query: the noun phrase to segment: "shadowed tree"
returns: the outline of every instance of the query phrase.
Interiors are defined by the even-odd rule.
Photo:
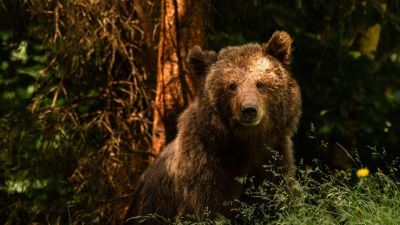
[[[196,1],[192,0],[162,0],[161,5],[160,33],[158,49],[157,80],[156,95],[154,108],[152,146],[153,154],[158,155],[165,144],[172,140],[176,132],[176,121],[179,114],[184,108],[193,98],[197,83],[196,78],[191,76],[186,69],[185,60],[187,54],[190,48],[195,45],[199,45],[203,46],[205,41],[206,16],[209,4],[207,0]]]

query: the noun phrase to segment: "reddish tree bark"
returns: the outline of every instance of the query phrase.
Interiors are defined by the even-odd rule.
[[[173,139],[176,133],[176,121],[179,114],[193,98],[195,91],[196,78],[191,76],[186,68],[185,59],[188,52],[191,47],[197,44],[203,46],[205,42],[205,16],[208,10],[207,0],[161,0],[161,7],[160,32],[158,50],[157,79],[156,96],[154,108],[152,143],[153,154],[158,155],[164,145]]]

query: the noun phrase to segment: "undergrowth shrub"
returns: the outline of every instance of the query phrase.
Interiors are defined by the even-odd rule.
[[[392,178],[378,171],[372,175],[364,174],[364,177],[357,177],[353,170],[336,172],[333,174],[328,174],[318,168],[314,169],[298,170],[298,175],[296,181],[289,178],[284,178],[280,183],[276,184],[266,181],[258,187],[251,186],[247,194],[259,200],[251,204],[238,201],[239,207],[233,210],[238,211],[238,216],[241,220],[240,224],[399,224],[398,215],[400,215],[400,183],[394,178]]]
[[[195,224],[201,225],[216,224],[274,224],[278,225],[291,224],[383,224],[398,224],[400,212],[400,184],[398,180],[379,171],[373,174],[365,173],[358,173],[359,178],[355,170],[337,171],[329,174],[319,168],[313,169],[298,169],[295,178],[274,174],[280,179],[279,183],[266,180],[255,186],[253,177],[238,178],[238,182],[246,183],[249,187],[245,192],[253,201],[249,203],[237,200],[227,203],[237,215],[233,222],[222,216],[215,218],[210,217],[211,213],[207,211],[201,216],[195,216],[171,220],[155,215],[133,218],[139,221],[144,221],[150,218],[155,219],[162,224],[174,224],[178,225]],[[272,168],[266,166],[267,171]]]

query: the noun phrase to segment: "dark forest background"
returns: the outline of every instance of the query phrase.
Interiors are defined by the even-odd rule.
[[[174,138],[176,117],[196,95],[196,78],[189,75],[184,59],[189,49],[196,44],[208,49],[218,50],[226,46],[255,42],[266,42],[275,30],[286,30],[294,39],[292,73],[302,89],[303,113],[298,133],[295,137],[296,156],[299,167],[321,166],[329,171],[367,167],[373,172],[379,170],[397,175],[400,139],[400,0],[303,1],[299,0],[266,1],[188,0],[140,0],[130,1],[68,0],[56,1],[34,0],[0,0],[0,224],[119,224],[129,203],[136,179],[167,142]]]

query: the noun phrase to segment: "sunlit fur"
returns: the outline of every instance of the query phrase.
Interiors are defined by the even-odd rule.
[[[200,86],[198,96],[181,115],[178,122],[178,133],[176,139],[168,145],[144,173],[138,183],[127,218],[154,213],[172,219],[190,214],[201,215],[206,208],[211,211],[211,216],[221,213],[228,217],[234,217],[231,210],[222,203],[236,199],[243,199],[245,186],[236,181],[235,177],[252,176],[256,177],[256,182],[265,179],[276,182],[274,176],[263,168],[263,165],[272,163],[277,172],[291,176],[294,166],[291,136],[295,133],[300,115],[301,100],[299,87],[289,72],[292,39],[287,33],[278,31],[273,34],[267,45],[249,44],[237,47],[228,47],[221,50],[218,54],[212,51],[204,51],[199,47],[195,47],[188,56],[188,64],[194,74],[199,76]],[[248,101],[257,108],[257,114],[250,119],[243,115],[241,109]],[[280,154],[275,161],[271,148]],[[154,220],[147,223],[154,224]],[[131,220],[131,225],[136,220]]]

